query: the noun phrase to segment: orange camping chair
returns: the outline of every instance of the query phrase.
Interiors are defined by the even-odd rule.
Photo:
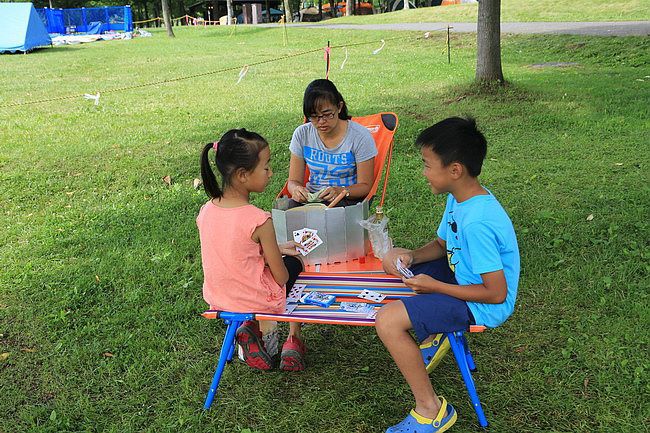
[[[356,117],[350,119],[366,127],[372,135],[378,152],[375,158],[373,184],[365,200],[369,201],[376,195],[382,176],[382,171],[385,167],[384,183],[379,205],[383,207],[390,171],[390,167],[394,141],[393,138],[398,126],[398,119],[396,114],[391,112],[384,112],[366,116]],[[381,262],[370,252],[364,257],[351,261],[339,263],[318,265],[318,272],[360,272],[377,271],[382,269]],[[290,197],[287,181],[276,198]],[[307,166],[305,170],[304,180],[305,184],[309,178],[309,170]],[[305,271],[316,271],[314,265],[307,265]]]

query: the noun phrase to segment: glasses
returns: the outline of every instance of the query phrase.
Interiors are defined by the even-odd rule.
[[[322,115],[313,115],[308,118],[312,123],[317,123],[322,120],[326,120],[327,121],[331,120],[335,117],[337,113],[335,112],[329,112],[331,113],[326,113]]]

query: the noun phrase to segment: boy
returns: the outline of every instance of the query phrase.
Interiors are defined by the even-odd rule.
[[[397,259],[405,267],[410,267],[414,277],[402,279],[418,295],[385,305],[376,316],[376,329],[380,338],[392,356],[415,397],[415,407],[403,421],[388,429],[386,433],[437,433],[446,431],[455,423],[457,415],[454,408],[434,392],[427,373],[431,371],[450,347],[444,333],[466,329],[471,323],[494,327],[504,322],[513,311],[517,290],[520,266],[518,245],[512,223],[495,197],[479,183],[478,179],[487,148],[485,138],[477,128],[474,120],[455,117],[444,120],[423,131],[415,142],[420,147],[424,168],[423,172],[434,194],[448,193],[446,207],[437,232],[437,238],[416,250],[394,248],[382,259],[385,272],[398,276]],[[419,347],[409,334],[410,328],[414,330],[417,338],[424,343]]]

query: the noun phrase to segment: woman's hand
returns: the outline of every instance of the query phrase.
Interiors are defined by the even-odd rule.
[[[301,254],[296,250],[296,246],[300,246],[301,245],[294,241],[290,241],[282,244],[278,244],[281,254],[291,256],[296,256]]]
[[[319,197],[323,200],[329,202],[330,202],[336,198],[341,192],[346,191],[346,189],[342,187],[330,186],[325,189],[320,193]]]
[[[291,198],[295,201],[301,203],[302,203],[306,202],[308,198],[309,192],[307,188],[303,186],[296,186],[293,190],[292,196]]]
[[[409,279],[403,278],[404,284],[413,290],[416,294],[432,293],[436,293],[435,287],[438,281],[428,275],[424,274],[419,274]]]
[[[399,257],[402,263],[406,267],[410,267],[413,261],[412,251],[407,249],[401,248],[393,248],[387,252],[384,257],[382,263],[384,270],[386,273],[401,277],[401,273],[397,269],[396,262]]]

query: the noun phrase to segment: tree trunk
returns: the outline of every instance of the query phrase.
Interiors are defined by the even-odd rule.
[[[292,15],[291,11],[290,2],[289,0],[283,0],[284,9],[285,9],[284,13],[285,19],[285,23],[291,23],[292,21]]]
[[[164,21],[168,37],[175,37],[172,27],[170,7],[169,4],[169,0],[161,0],[162,4],[163,16]]]
[[[232,0],[226,0],[227,12],[227,25],[232,25],[233,19],[233,5]]]
[[[409,0],[403,0],[404,2],[403,8],[404,10],[408,10],[410,9]]]
[[[504,83],[501,61],[500,38],[500,6],[501,0],[481,0],[479,3],[477,29],[477,53],[476,80],[482,83]]]
[[[346,16],[350,16],[352,15],[353,1],[354,0],[346,0]]]

